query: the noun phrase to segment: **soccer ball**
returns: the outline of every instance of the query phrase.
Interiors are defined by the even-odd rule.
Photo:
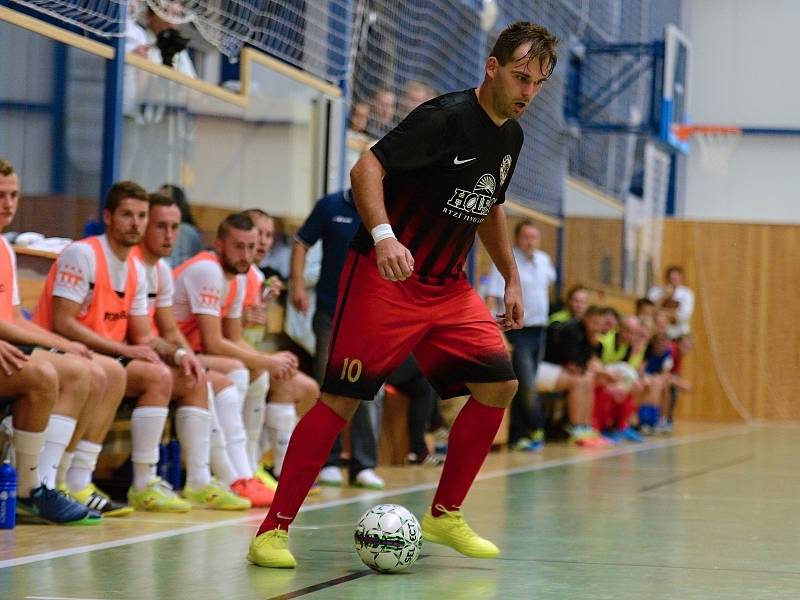
[[[407,568],[415,562],[421,553],[422,537],[420,525],[414,515],[404,507],[393,504],[381,504],[371,508],[361,517],[354,532],[355,550],[365,565],[376,571],[384,573],[398,572]]]

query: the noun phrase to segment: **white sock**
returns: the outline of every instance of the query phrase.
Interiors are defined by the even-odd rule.
[[[45,431],[37,432],[31,432],[15,429],[12,436],[15,453],[18,482],[18,497],[29,498],[31,491],[41,485],[38,468],[38,461],[45,442]]]
[[[150,480],[156,477],[156,469],[159,458],[159,444],[161,440],[168,411],[167,407],[146,406],[134,409],[131,416],[132,459],[133,465],[133,487],[137,490],[145,489]]]
[[[74,456],[74,452],[65,451],[62,455],[61,460],[59,464],[56,479],[57,485],[66,484],[67,478],[67,474],[72,464]]]
[[[86,488],[91,482],[92,475],[95,468],[99,454],[102,449],[102,445],[84,440],[80,440],[77,445],[74,454],[71,465],[67,473],[66,480],[69,490],[77,492]]]
[[[262,429],[264,425],[266,397],[269,389],[269,374],[265,372],[250,383],[244,400],[243,419],[247,437],[247,450],[252,470],[255,471],[259,464],[261,457],[259,451],[260,446],[259,441]]]
[[[71,439],[76,427],[77,421],[73,418],[57,414],[51,414],[46,431],[46,441],[39,460],[39,469],[42,482],[49,488],[55,488],[56,484],[58,468],[63,454]]]
[[[211,470],[214,476],[226,486],[231,486],[229,485],[239,477],[230,461],[226,448],[225,438],[217,418],[213,400],[209,404],[210,446],[210,460]],[[210,391],[213,395],[213,389],[211,387]],[[208,396],[213,399],[212,395]]]
[[[282,465],[289,443],[291,435],[296,423],[296,410],[294,404],[286,403],[271,403],[266,404],[266,425],[272,445],[273,459],[273,471],[277,477],[280,475]]]
[[[209,468],[209,447],[210,441],[209,410],[194,406],[181,406],[176,410],[175,423],[177,438],[184,450],[187,472],[186,486],[195,489],[203,488],[210,482],[211,476]]]
[[[251,478],[254,474],[247,455],[246,440],[246,434],[242,420],[242,404],[239,393],[234,386],[230,386],[217,393],[214,399],[214,407],[217,419],[225,439],[227,453],[238,478]]]
[[[235,369],[230,371],[225,374],[227,378],[231,380],[235,387],[242,401],[244,400],[250,382],[249,379],[249,370],[242,368],[244,369]]]

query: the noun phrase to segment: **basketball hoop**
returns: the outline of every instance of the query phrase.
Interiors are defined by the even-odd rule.
[[[729,161],[738,144],[742,134],[740,128],[728,126],[702,125],[675,125],[673,129],[678,139],[684,142],[692,138],[696,141],[699,151],[701,168],[706,172],[721,175],[727,175]]]

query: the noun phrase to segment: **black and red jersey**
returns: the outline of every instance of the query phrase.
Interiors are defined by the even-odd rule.
[[[474,89],[444,95],[420,105],[371,149],[386,171],[383,183],[386,207],[391,225],[399,241],[409,249],[415,260],[414,274],[421,282],[442,285],[448,281],[465,278],[464,263],[473,244],[478,226],[483,222],[494,204],[502,204],[523,143],[523,131],[515,120],[509,119],[501,126],[496,125],[480,105]],[[355,238],[355,249],[367,254],[374,244],[368,231],[362,226]]]

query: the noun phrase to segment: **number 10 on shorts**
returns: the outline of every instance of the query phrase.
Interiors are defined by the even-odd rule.
[[[340,376],[340,380],[346,380],[352,383],[357,382],[360,378],[362,371],[362,362],[358,359],[345,358]]]

